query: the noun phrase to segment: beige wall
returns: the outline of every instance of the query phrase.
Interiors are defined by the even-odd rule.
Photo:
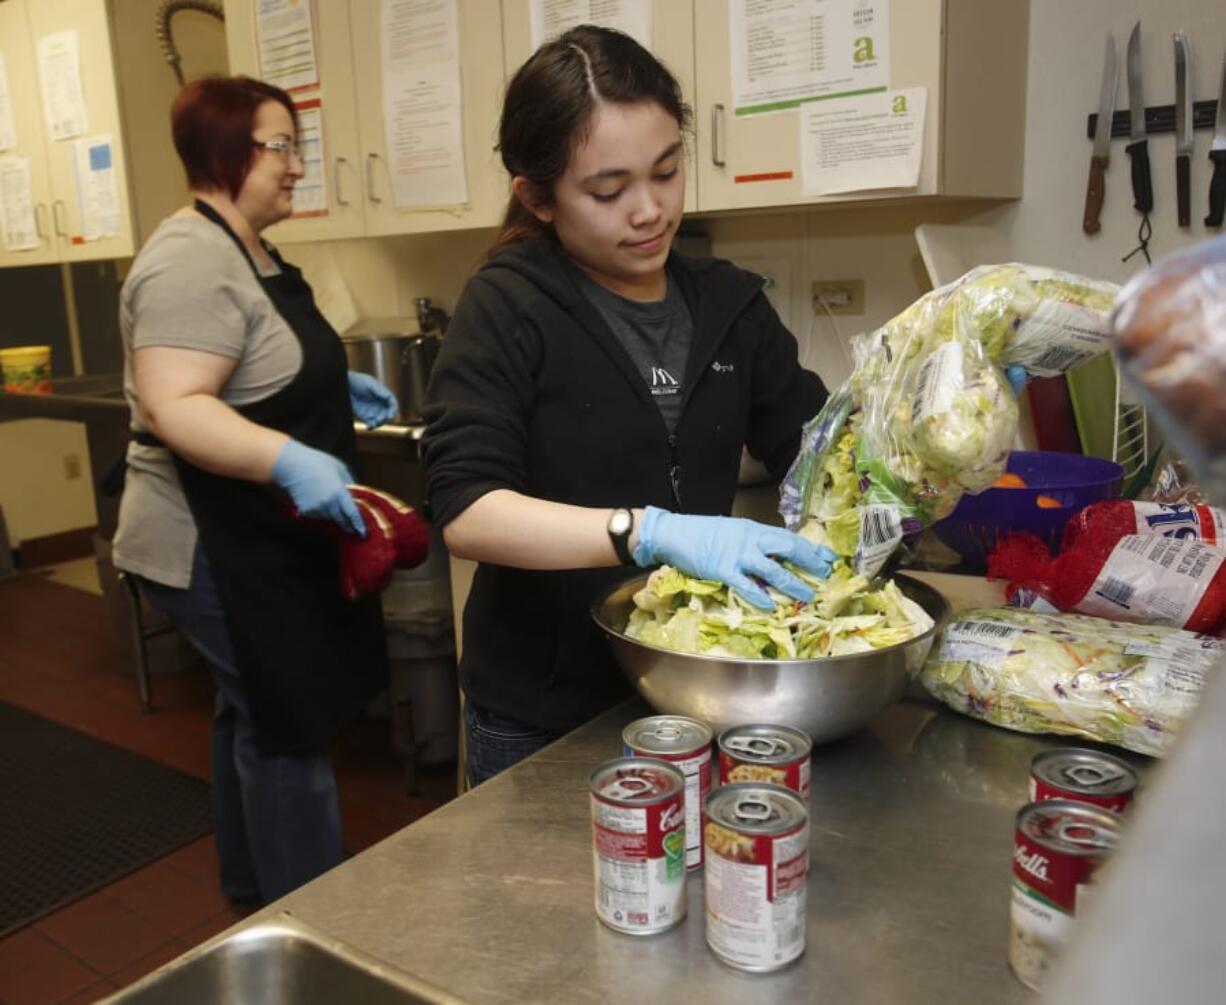
[[[1121,65],[1116,107],[1128,109],[1128,90],[1125,77],[1126,41],[1134,23],[1141,18],[1144,89],[1147,106],[1174,103],[1173,31],[1184,30],[1192,39],[1196,100],[1216,99],[1226,41],[1226,9],[1220,0],[1031,0],[1030,61],[1024,196],[1019,203],[987,215],[980,221],[1000,227],[1022,259],[1075,270],[1119,282],[1145,266],[1139,254],[1126,264],[1119,260],[1133,248],[1140,218],[1132,206],[1129,160],[1123,138],[1113,140],[1100,233],[1089,238],[1080,231],[1091,143],[1085,136],[1085,117],[1095,109],[1102,67],[1103,38],[1107,30],[1115,33]],[[1151,252],[1155,258],[1217,233],[1203,228],[1211,166],[1207,157],[1211,133],[1198,129],[1191,164],[1191,227],[1183,231],[1176,225],[1174,134],[1161,134],[1149,140],[1155,204]]]
[[[12,545],[17,546],[21,541],[96,525],[88,450],[84,427],[79,423],[33,419],[0,423],[0,500]],[[75,479],[68,479],[65,469],[65,458],[74,458],[79,472]]]

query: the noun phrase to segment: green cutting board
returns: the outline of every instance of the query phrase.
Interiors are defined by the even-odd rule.
[[[1116,374],[1110,353],[1104,353],[1068,372],[1066,379],[1083,454],[1111,459],[1116,425]]]

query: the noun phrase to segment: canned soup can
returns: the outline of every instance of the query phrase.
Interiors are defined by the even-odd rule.
[[[754,972],[774,971],[799,958],[805,949],[806,889],[809,853],[808,809],[797,793],[774,784],[737,783],[718,788],[707,798],[704,834],[706,857],[705,887],[707,919],[705,939],[719,960],[736,969]]]
[[[1093,750],[1078,748],[1058,748],[1041,752],[1032,759],[1030,778],[1030,799],[1034,802],[1055,798],[1070,799],[1101,807],[1115,813],[1123,813],[1131,803],[1138,783],[1138,775],[1131,765],[1112,755]]]
[[[684,774],[685,786],[686,863],[689,870],[702,866],[702,839],[701,816],[704,801],[711,788],[711,771],[713,730],[705,723],[688,717],[672,715],[658,715],[637,720],[626,727],[623,733],[624,755],[628,757],[653,757],[671,762]]]
[[[1040,991],[1070,936],[1079,907],[1084,910],[1087,899],[1086,891],[1097,869],[1119,842],[1119,817],[1103,809],[1067,799],[1052,799],[1028,804],[1018,812],[1013,863],[1009,963],[1017,978],[1033,990]]]
[[[767,782],[781,785],[798,793],[808,806],[810,798],[810,764],[812,741],[806,733],[788,726],[764,724],[733,726],[720,734],[718,742],[719,752],[719,777],[721,785],[742,782]]]
[[[646,758],[621,758],[604,763],[592,772],[589,783],[595,880],[595,907],[599,921],[620,932],[645,936],[664,931],[683,921],[686,911],[685,882],[685,782],[680,770],[666,761]]]

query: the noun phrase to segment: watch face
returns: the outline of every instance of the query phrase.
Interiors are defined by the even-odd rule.
[[[623,509],[619,509],[614,511],[609,520],[608,525],[609,532],[617,535],[621,535],[627,533],[631,527],[632,515],[628,510]]]

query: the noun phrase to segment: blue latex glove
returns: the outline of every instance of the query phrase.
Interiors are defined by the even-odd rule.
[[[394,394],[388,388],[375,378],[363,373],[348,371],[348,382],[351,404],[354,415],[370,429],[376,428],[396,417],[399,412],[399,404]]]
[[[1005,375],[1016,396],[1019,395],[1029,381],[1029,374],[1023,366],[1017,364],[1013,364],[1005,368]]]
[[[307,446],[296,440],[290,439],[281,450],[272,469],[272,481],[286,491],[302,515],[333,520],[345,532],[365,538],[366,533],[365,523],[348,489],[353,477],[344,463],[330,454]]]
[[[812,543],[789,531],[740,518],[675,514],[649,505],[640,523],[633,558],[640,567],[665,562],[699,578],[722,581],[753,605],[770,610],[774,605],[769,595],[749,577],[756,576],[796,600],[809,601],[815,596],[811,588],[777,562],[775,558],[787,559],[821,579],[828,576],[837,555],[829,549]]]

